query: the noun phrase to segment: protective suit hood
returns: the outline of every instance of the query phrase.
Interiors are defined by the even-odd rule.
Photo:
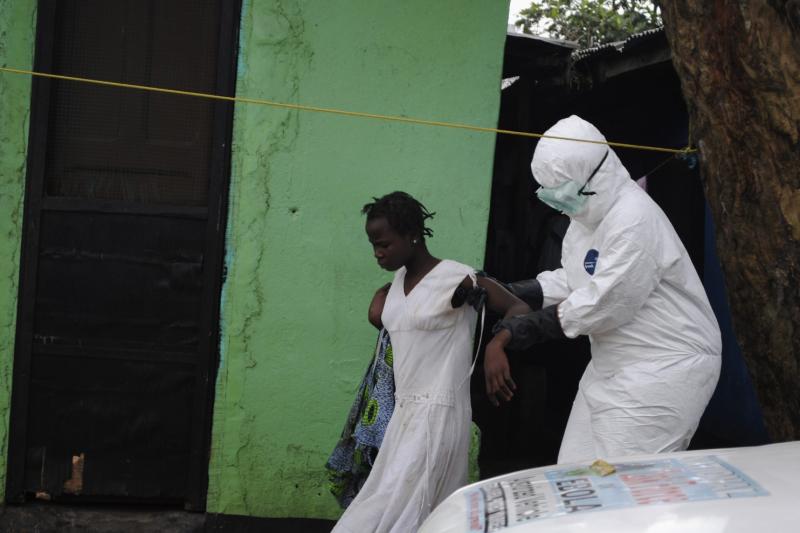
[[[574,114],[558,122],[544,133],[545,137],[538,142],[531,164],[532,175],[537,183],[545,188],[558,187],[568,181],[574,181],[583,186],[604,157],[608,154],[585,190],[596,193],[588,197],[582,209],[570,218],[588,227],[595,227],[605,216],[618,197],[620,190],[630,182],[630,176],[613,150],[605,144],[600,144],[572,141],[547,137],[566,137],[600,142],[604,143],[606,139],[595,126]]]

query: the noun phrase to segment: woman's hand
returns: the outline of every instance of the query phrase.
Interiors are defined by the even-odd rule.
[[[502,328],[486,346],[484,364],[486,390],[490,401],[494,406],[499,406],[499,402],[498,397],[505,401],[509,401],[513,396],[513,391],[516,390],[516,385],[511,377],[510,368],[505,350],[505,346],[511,339],[511,333],[507,330]]]
[[[391,284],[388,283],[377,290],[369,306],[368,315],[369,322],[379,329],[383,328],[381,317],[386,298]]]

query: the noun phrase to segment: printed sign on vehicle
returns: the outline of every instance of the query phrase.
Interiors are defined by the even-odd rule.
[[[769,494],[761,486],[738,469],[713,455],[680,459],[661,459],[646,461],[635,461],[614,464],[616,473],[602,477],[589,467],[574,469],[555,469],[537,472],[477,487],[465,493],[469,516],[470,532],[494,532],[536,520],[571,514],[667,503],[764,496]]]

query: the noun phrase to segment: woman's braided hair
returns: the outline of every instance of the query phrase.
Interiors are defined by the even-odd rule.
[[[362,213],[366,215],[368,221],[382,217],[386,218],[391,228],[401,235],[408,236],[432,237],[433,231],[425,225],[425,220],[431,219],[435,216],[435,212],[429,212],[425,206],[407,193],[400,191],[395,191],[379,198],[373,197],[374,201],[363,206]]]

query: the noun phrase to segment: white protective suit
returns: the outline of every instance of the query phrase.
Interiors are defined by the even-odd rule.
[[[531,166],[536,181],[545,188],[561,186],[566,179],[584,183],[608,150],[608,156],[585,190],[595,192],[572,218],[562,245],[562,269],[542,273],[536,278],[541,286],[544,306],[558,304],[557,315],[565,336],[589,335],[592,357],[582,377],[560,450],[559,463],[591,460],[597,458],[644,453],[656,453],[686,449],[719,378],[721,358],[720,330],[699,278],[682,243],[662,210],[631,178],[613,150],[609,146],[543,138],[537,145]],[[604,141],[604,137],[594,126],[574,115],[558,122],[545,135]]]

